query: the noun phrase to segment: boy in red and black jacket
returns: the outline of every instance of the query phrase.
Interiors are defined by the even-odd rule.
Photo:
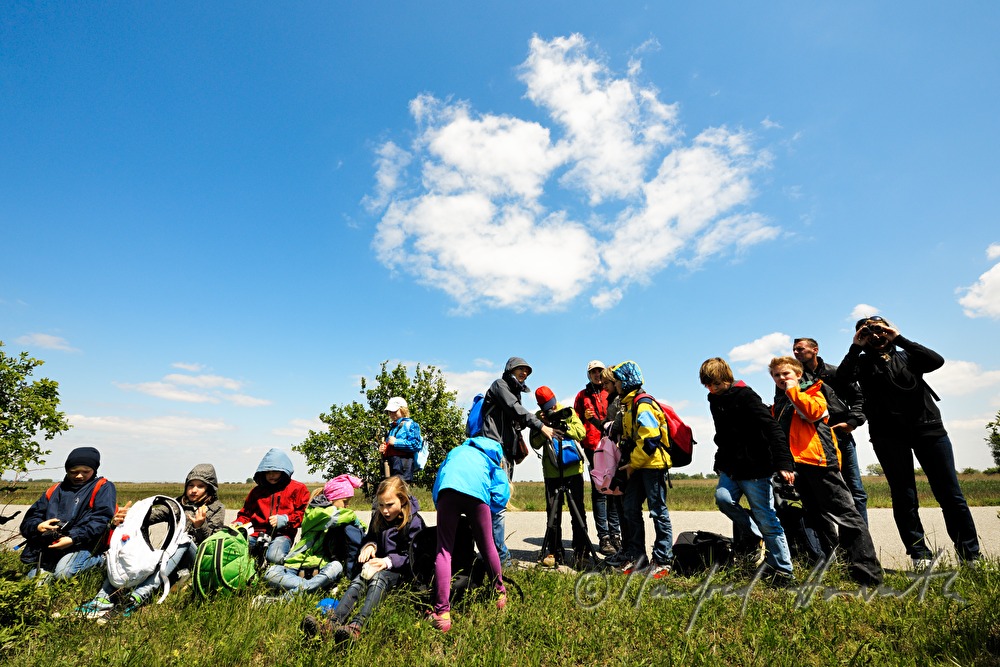
[[[577,395],[574,402],[574,410],[579,418],[585,424],[586,436],[581,443],[590,468],[594,466],[594,452],[603,437],[603,424],[607,421],[608,407],[608,393],[603,389],[601,375],[605,367],[601,361],[593,360],[587,365],[588,384]],[[620,496],[609,497],[601,492],[592,483],[591,491],[593,514],[599,541],[598,550],[606,556],[614,555],[621,546],[621,528],[618,508],[621,504]]]
[[[264,534],[271,538],[264,558],[270,563],[281,564],[289,551],[296,534],[301,525],[305,510],[310,500],[310,493],[304,484],[291,478],[294,469],[290,458],[281,450],[274,448],[267,452],[261,461],[254,476],[257,486],[251,490],[237,516],[235,523],[241,524],[250,523],[255,531],[250,538],[250,548],[253,553],[259,540]]]

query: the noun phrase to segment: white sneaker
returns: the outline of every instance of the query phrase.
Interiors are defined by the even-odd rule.
[[[925,571],[932,567],[934,561],[929,558],[911,557],[912,569],[919,571]]]

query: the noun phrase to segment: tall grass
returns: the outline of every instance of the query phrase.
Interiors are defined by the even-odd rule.
[[[68,612],[93,594],[100,582],[100,573],[89,573],[74,581],[37,591],[28,585],[14,603],[2,593],[16,569],[12,553],[0,551],[0,614],[11,604],[36,605],[44,610],[14,636],[0,640],[0,661],[25,667],[61,665],[212,665],[365,665],[516,665],[827,665],[831,664],[1000,665],[1000,567],[998,563],[928,580],[925,594],[903,573],[890,574],[881,592],[866,601],[836,567],[815,589],[777,590],[752,584],[748,573],[734,569],[717,573],[714,579],[675,577],[652,583],[637,577],[565,574],[536,569],[508,573],[524,592],[524,600],[513,594],[506,610],[497,610],[488,596],[455,608],[453,630],[443,635],[422,619],[425,601],[402,589],[375,611],[358,642],[341,646],[304,639],[297,628],[302,617],[313,610],[318,596],[253,608],[253,593],[201,603],[189,591],[173,592],[163,605],[152,605],[127,618],[115,617],[106,625],[69,618]]]

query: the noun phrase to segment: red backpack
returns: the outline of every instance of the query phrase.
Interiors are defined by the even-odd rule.
[[[635,398],[635,409],[632,416],[637,420],[638,406],[639,402],[644,400],[657,403],[665,418],[668,437],[669,441],[668,450],[671,462],[671,468],[683,467],[688,465],[692,462],[693,454],[693,448],[696,443],[692,430],[669,405],[656,399],[648,393],[639,393]],[[633,433],[636,427],[633,423]]]

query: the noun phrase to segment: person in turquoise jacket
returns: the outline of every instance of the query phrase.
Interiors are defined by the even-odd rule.
[[[433,497],[437,511],[437,551],[435,559],[435,602],[431,620],[435,628],[447,633],[451,626],[450,607],[450,590],[452,575],[452,557],[455,547],[455,537],[461,514],[467,516],[471,525],[474,540],[485,561],[488,576],[498,594],[496,606],[501,610],[507,605],[499,555],[492,537],[492,514],[505,508],[510,498],[511,487],[506,473],[503,468],[503,451],[500,443],[488,437],[473,437],[450,451],[438,471],[433,490]]]
[[[557,435],[550,441],[540,433],[531,435],[530,444],[534,449],[543,451],[542,464],[546,495],[546,512],[550,519],[544,541],[545,553],[541,554],[541,565],[551,567],[564,562],[562,543],[562,500],[558,494],[558,488],[567,487],[572,502],[580,512],[579,516],[571,510],[571,521],[573,533],[574,567],[583,567],[592,548],[583,514],[583,480],[584,464],[580,443],[586,434],[585,426],[573,410],[558,403],[552,390],[546,386],[541,386],[534,393],[540,409],[535,415],[544,423],[557,431]]]

